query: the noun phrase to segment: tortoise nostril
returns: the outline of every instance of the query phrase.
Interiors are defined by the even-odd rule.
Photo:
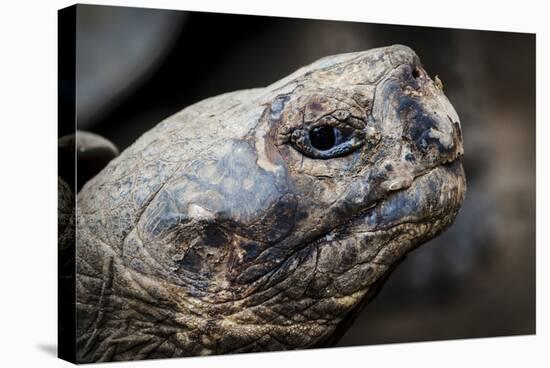
[[[457,137],[459,142],[462,142],[462,134],[460,126],[458,122],[454,122],[453,125],[454,131]]]

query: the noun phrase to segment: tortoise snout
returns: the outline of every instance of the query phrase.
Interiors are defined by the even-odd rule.
[[[450,115],[441,116],[441,110],[429,111],[420,103],[416,103],[405,114],[405,119],[403,119],[405,125],[404,130],[405,136],[418,151],[425,153],[431,150],[437,151],[440,155],[447,156],[455,156],[462,151],[461,130],[458,121],[454,121]]]
[[[435,159],[439,158],[443,161],[452,160],[463,153],[462,142],[462,134],[458,115],[443,92],[441,85],[432,81],[421,67],[412,65],[406,65],[399,72],[400,89],[393,89],[394,97],[397,101],[396,111],[403,137],[410,143],[411,150],[421,155],[428,155]]]

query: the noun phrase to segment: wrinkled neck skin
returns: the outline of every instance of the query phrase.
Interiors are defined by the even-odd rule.
[[[340,322],[409,251],[445,230],[454,219],[465,195],[465,179],[460,159],[463,152],[459,118],[439,86],[430,79],[412,50],[401,45],[324,58],[265,88],[252,91],[225,110],[212,113],[210,106],[221,105],[213,98],[187,109],[157,126],[141,138],[84,187],[79,195],[77,280],[78,356],[80,361],[119,360],[303,348],[317,346],[332,334]],[[320,126],[343,127],[355,137],[333,151],[317,151],[307,142],[308,132]],[[127,162],[151,156],[150,164],[136,164],[139,180],[127,173]],[[103,197],[115,202],[111,209],[96,209]],[[176,156],[184,152],[170,161],[164,153]],[[203,137],[194,145],[192,137]],[[177,151],[179,142],[186,148]]]

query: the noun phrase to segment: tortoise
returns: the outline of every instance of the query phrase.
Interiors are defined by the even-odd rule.
[[[431,80],[413,49],[399,44],[387,47],[325,57],[264,88],[235,91],[200,101],[157,124],[89,180],[78,193],[76,219],[76,344],[77,362],[128,360],[309,348],[332,345],[407,253],[445,230],[455,219],[467,190],[462,162],[463,148],[460,119],[444,93],[440,79]]]

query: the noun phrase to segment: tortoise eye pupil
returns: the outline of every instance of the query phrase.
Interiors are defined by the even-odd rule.
[[[325,126],[323,127],[317,127],[313,129],[309,133],[309,139],[313,147],[319,150],[327,150],[335,146],[336,141],[336,137],[335,135],[334,128],[329,126]]]

